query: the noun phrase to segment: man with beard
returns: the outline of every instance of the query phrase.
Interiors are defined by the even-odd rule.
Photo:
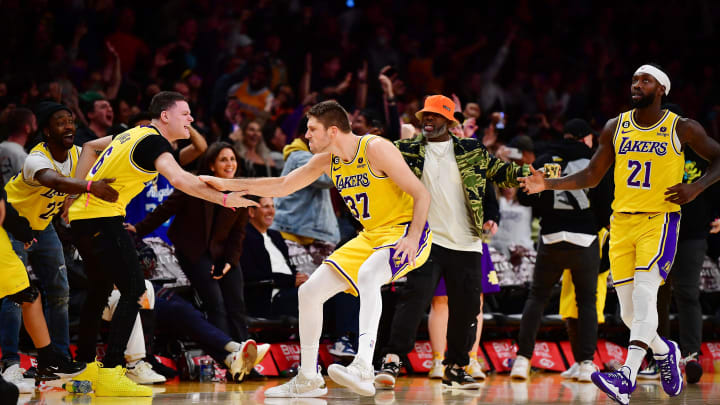
[[[441,95],[434,95],[427,98],[423,109],[415,114],[423,124],[422,135],[409,140],[397,141],[396,145],[413,172],[429,190],[431,197],[429,221],[435,237],[428,262],[416,272],[409,273],[403,295],[396,309],[389,344],[381,351],[384,358],[380,373],[376,376],[375,383],[377,387],[392,389],[401,366],[399,356],[404,356],[412,349],[421,319],[432,298],[440,277],[444,277],[448,298],[449,314],[447,332],[448,351],[444,361],[445,369],[442,381],[445,386],[464,389],[478,389],[480,385],[463,368],[469,364],[468,353],[475,340],[478,314],[481,306],[482,282],[481,262],[482,256],[482,234],[498,226],[492,221],[484,222],[484,198],[487,181],[491,181],[501,187],[518,187],[517,178],[529,172],[529,167],[504,162],[490,154],[476,138],[460,139],[450,134],[449,128],[459,124],[452,115],[456,105],[448,98]]]
[[[76,169],[81,148],[73,145],[75,128],[73,116],[68,107],[54,102],[42,102],[36,110],[39,125],[45,140],[34,147],[25,160],[22,170],[13,177],[5,187],[7,194],[7,203],[13,206],[21,216],[28,220],[34,234],[35,241],[26,251],[24,243],[11,237],[12,247],[25,265],[32,261],[34,272],[38,277],[47,305],[47,325],[53,342],[64,357],[69,356],[69,330],[68,311],[69,289],[62,245],[51,222],[53,218],[61,210],[67,194],[78,194],[87,190],[89,185],[86,181],[72,178]],[[0,341],[5,369],[19,362],[18,347],[21,313],[21,308],[9,300],[5,300],[0,311]],[[116,201],[118,194],[110,185],[113,179],[104,179],[92,184],[89,190],[97,197],[107,201]],[[42,373],[50,370],[38,370]]]
[[[298,375],[289,382],[265,391],[265,397],[317,397],[327,394],[325,383],[317,368],[318,347],[322,329],[323,303],[336,294],[344,291],[360,297],[358,350],[354,360],[348,367],[332,364],[327,372],[334,381],[361,395],[370,396],[375,394],[374,371],[371,364],[382,307],[381,286],[404,276],[427,260],[432,239],[426,220],[431,197],[420,181],[414,177],[398,151],[390,142],[374,135],[357,136],[352,133],[347,111],[336,101],[326,101],[313,106],[307,113],[308,118],[306,138],[314,155],[306,164],[281,177],[256,179],[222,179],[202,175],[203,180],[219,190],[244,190],[253,195],[272,197],[286,196],[311,184],[324,173],[331,178],[347,206],[364,229],[326,259],[298,289],[301,362]]]
[[[526,192],[535,193],[545,190],[573,190],[596,186],[613,163],[615,187],[609,253],[612,274],[621,309],[622,320],[630,329],[630,340],[625,364],[617,371],[605,373],[596,372],[591,375],[592,381],[612,399],[621,404],[627,404],[636,386],[637,373],[648,348],[652,349],[660,370],[663,389],[671,396],[677,396],[683,389],[683,379],[679,366],[680,352],[676,343],[657,335],[658,315],[656,305],[658,289],[671,269],[676,251],[680,218],[680,206],[693,200],[704,190],[720,178],[720,145],[709,137],[701,125],[693,120],[681,117],[668,110],[661,109],[662,98],[669,93],[671,83],[668,75],[655,65],[644,65],[636,70],[632,78],[631,91],[633,109],[607,122],[599,138],[599,146],[586,168],[566,177],[547,180],[541,171],[532,170],[532,175],[521,179]],[[683,183],[685,161],[682,150],[686,144],[710,163],[705,173],[693,183]]]
[[[97,93],[90,92],[83,95],[83,99],[87,99],[83,104],[83,112],[88,122],[88,126],[78,129],[74,141],[76,145],[81,146],[86,142],[107,136],[108,130],[112,127],[113,123],[114,114],[112,106],[109,101]]]

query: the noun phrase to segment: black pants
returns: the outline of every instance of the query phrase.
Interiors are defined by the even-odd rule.
[[[176,251],[176,256],[181,267],[192,285],[197,291],[203,303],[203,309],[207,314],[209,322],[238,342],[243,342],[249,338],[246,320],[246,308],[244,298],[244,285],[242,272],[240,266],[234,266],[219,280],[213,279],[211,272],[213,261],[207,253],[193,263],[181,253]]]
[[[707,240],[684,240],[678,242],[678,247],[673,265],[664,285],[660,287],[658,295],[658,304],[659,324],[658,333],[662,336],[668,337],[670,332],[669,317],[671,299],[674,297],[678,313],[679,333],[679,344],[683,357],[695,353],[700,354],[702,337],[702,310],[699,299],[700,293],[699,289],[701,272],[707,246]]]
[[[432,299],[440,277],[444,278],[447,290],[449,313],[447,336],[448,351],[444,363],[450,365],[466,366],[469,361],[468,352],[474,343],[482,289],[481,253],[452,250],[433,244],[429,259],[424,265],[408,274],[406,284],[396,306],[388,344],[382,351],[383,355],[391,353],[403,356],[410,352],[414,346],[417,330],[422,318]]]
[[[548,245],[540,242],[530,292],[523,311],[518,340],[518,354],[528,358],[532,357],[535,343],[544,310],[550,298],[553,286],[558,282],[565,269],[570,269],[574,286],[578,311],[578,347],[573,347],[573,354],[577,362],[591,360],[596,349],[598,323],[596,308],[596,296],[597,282],[600,260],[597,238],[589,247],[582,247],[564,242]]]
[[[80,325],[77,356],[78,361],[91,362],[95,360],[97,335],[100,328],[102,313],[107,304],[109,295],[115,285],[120,292],[121,296],[111,322],[107,353],[103,360],[104,367],[113,367],[124,364],[124,352],[140,307],[138,302],[145,290],[144,276],[140,267],[134,242],[123,226],[123,217],[107,217],[72,221],[71,226],[74,243],[83,259],[84,267],[90,286],[80,317]]]

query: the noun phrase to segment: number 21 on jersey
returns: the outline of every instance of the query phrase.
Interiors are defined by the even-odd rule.
[[[651,189],[650,181],[652,161],[641,162],[636,160],[628,160],[628,168],[631,172],[627,180],[627,186],[633,188]]]

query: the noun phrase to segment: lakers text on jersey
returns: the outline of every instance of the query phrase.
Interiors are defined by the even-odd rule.
[[[684,171],[684,157],[676,131],[676,126],[679,116],[666,110],[662,118],[652,127],[641,127],[633,119],[634,109],[620,115],[614,136],[615,160],[614,178],[615,182],[615,197],[612,208],[614,212],[673,212],[681,210],[679,205],[665,201],[665,192],[667,188],[682,182]]]
[[[431,232],[426,222],[419,243],[414,267],[407,262],[400,263],[393,259],[395,244],[406,235],[412,218],[413,210],[413,198],[400,189],[389,177],[373,172],[367,159],[367,145],[375,136],[367,135],[360,138],[355,156],[350,162],[344,162],[337,156],[332,156],[331,178],[351,213],[365,227],[360,234],[337,250],[323,262],[337,271],[350,284],[347,292],[357,296],[357,280],[359,268],[372,253],[384,249],[390,249],[390,268],[393,275],[390,281],[397,279],[423,264],[429,255],[432,238]]]

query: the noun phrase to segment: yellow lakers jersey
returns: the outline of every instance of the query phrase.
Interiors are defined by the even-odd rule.
[[[387,176],[380,176],[373,172],[367,160],[366,154],[368,142],[375,137],[373,134],[360,137],[355,157],[349,162],[345,162],[337,156],[332,155],[331,177],[336,187],[353,216],[361,223],[366,230],[371,230],[382,226],[399,224],[411,221],[413,212],[413,198],[402,190]]]
[[[615,154],[614,178],[615,182],[615,197],[612,207],[615,212],[633,213],[638,212],[673,212],[681,210],[679,205],[665,201],[665,192],[667,188],[682,182],[685,162],[681,145],[676,132],[676,126],[679,116],[667,110],[659,121],[651,127],[642,127],[635,122],[633,116],[634,110],[620,114],[613,139]]]
[[[55,215],[61,210],[66,194],[48,187],[31,183],[24,178],[23,169],[5,185],[8,200],[19,213],[28,220],[33,230],[44,230],[49,224]],[[59,175],[63,175],[61,170],[55,165],[53,157],[45,142],[41,142],[31,150],[29,154],[38,153],[45,155],[52,164]],[[79,156],[78,148],[74,144],[68,152],[68,156],[70,167],[70,176],[74,176]]]
[[[157,171],[146,171],[134,162],[132,158],[133,152],[136,146],[140,141],[149,136],[161,136],[156,128],[149,126],[140,126],[128,130],[116,136],[95,162],[85,179],[95,181],[106,178],[115,178],[115,182],[110,185],[118,191],[118,200],[113,203],[105,201],[91,194],[84,193],[73,204],[69,210],[69,220],[73,220],[119,216],[125,216],[125,209],[128,203],[140,192],[144,189],[146,183],[153,181],[157,176]]]

